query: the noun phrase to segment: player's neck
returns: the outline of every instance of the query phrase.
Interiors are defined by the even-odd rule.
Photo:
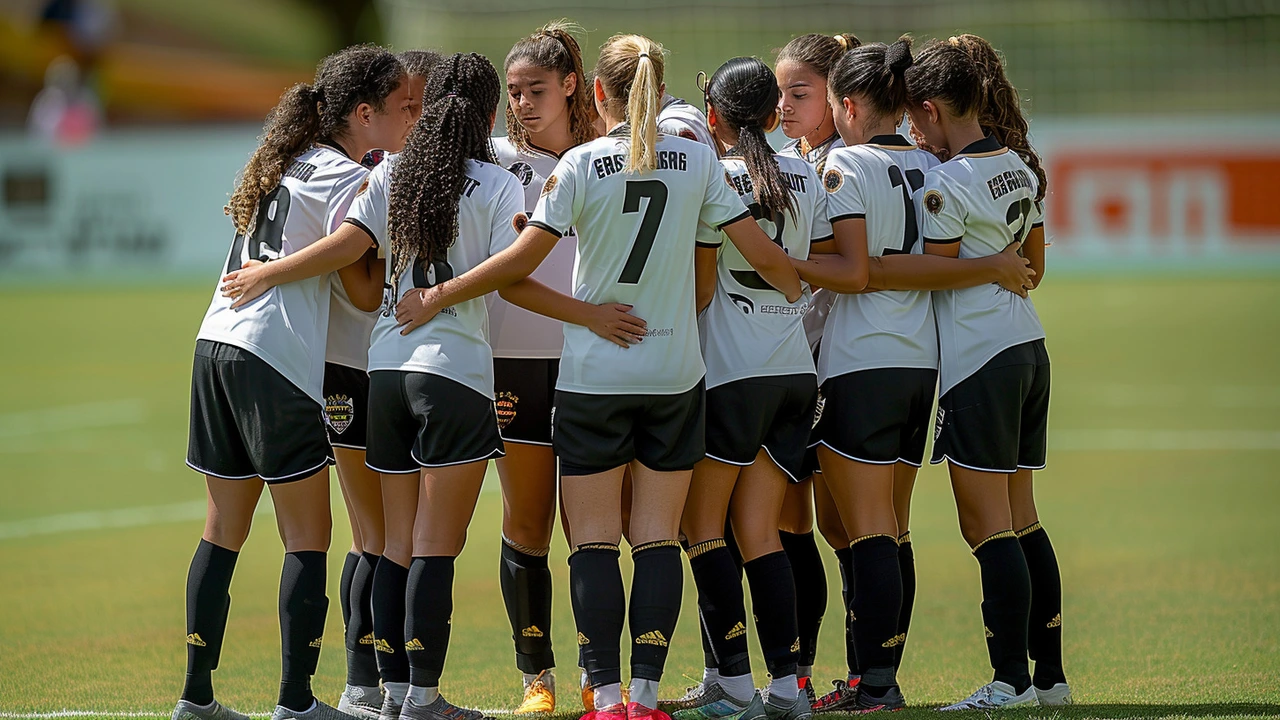
[[[837,133],[833,118],[828,114],[821,124],[814,130],[803,137],[810,148],[817,147]]]
[[[976,118],[961,120],[947,118],[942,129],[947,141],[947,147],[953,154],[957,154],[972,143],[983,140],[986,136]]]
[[[885,118],[876,123],[868,123],[861,128],[861,138],[860,143],[869,143],[873,139],[880,136],[897,134],[897,126],[891,119]]]
[[[529,133],[529,141],[532,145],[544,150],[548,150],[557,155],[561,155],[575,144],[568,122],[561,122],[539,133]]]

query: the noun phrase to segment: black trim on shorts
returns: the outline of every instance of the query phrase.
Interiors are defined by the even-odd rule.
[[[547,224],[540,221],[531,221],[527,222],[527,226],[536,227],[554,235],[558,239],[563,237],[564,233],[563,233]]]
[[[723,230],[724,227],[752,217],[750,211],[746,210],[737,216],[716,226],[716,230]]]

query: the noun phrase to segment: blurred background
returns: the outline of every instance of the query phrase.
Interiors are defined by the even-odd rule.
[[[853,32],[866,42],[979,33],[1004,52],[1048,172],[1049,276],[1033,297],[1047,330],[1054,375],[1049,468],[1035,476],[1041,514],[1062,559],[1068,673],[1082,708],[1063,717],[1280,717],[1280,380],[1280,0],[865,0],[825,3],[752,0],[524,0],[0,0],[0,695],[0,717],[57,717],[65,709],[167,717],[183,678],[183,579],[206,512],[202,479],[184,467],[192,346],[233,234],[222,208],[271,106],[289,84],[310,79],[321,56],[355,42],[485,53],[499,68],[510,44],[551,19],[579,22],[589,69],[603,40],[617,32],[647,33],[667,47],[670,91],[698,103],[695,75],[739,54],[765,58],[798,34]],[[954,702],[986,678],[976,566],[960,538],[945,470],[930,466],[917,484],[911,528],[919,570],[918,598],[903,683],[912,704]],[[519,685],[497,584],[500,496],[488,482],[458,571],[457,612],[445,688],[453,701],[497,710],[517,703]],[[270,711],[279,670],[276,595],[281,550],[264,499],[259,524],[237,567],[227,651],[216,678],[220,700],[245,711]],[[551,565],[557,577],[554,631],[563,688],[572,686],[573,625],[568,605],[566,551],[557,533]],[[686,604],[663,692],[678,695],[700,666],[691,580],[686,579]],[[830,596],[815,684],[843,675],[839,574],[825,545]],[[330,703],[342,687],[341,625],[334,600],[316,689]],[[349,532],[336,488],[329,596],[334,599]],[[562,694],[562,712],[578,708],[570,690]]]

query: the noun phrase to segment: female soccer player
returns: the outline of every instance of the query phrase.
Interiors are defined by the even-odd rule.
[[[811,680],[812,667],[816,657],[818,636],[827,601],[826,576],[813,534],[815,503],[819,530],[840,559],[845,595],[852,582],[849,575],[848,540],[829,495],[821,484],[815,453],[810,453],[805,469],[813,480],[789,486],[780,524],[782,539],[795,574],[800,642],[799,680],[817,712],[824,712],[836,694],[817,699]],[[827,100],[827,79],[833,67],[845,53],[861,44],[856,36],[846,33],[834,35],[808,34],[792,39],[779,53],[776,66],[781,98],[779,107],[783,134],[794,140],[783,149],[808,162],[822,175],[828,152],[843,145],[837,132]],[[821,336],[821,328],[831,303],[831,293],[817,291],[805,320],[811,346],[816,347]],[[848,623],[846,618],[847,655],[853,657]]]
[[[337,709],[365,720],[376,720],[382,701],[373,634],[371,596],[373,573],[382,554],[384,538],[380,477],[365,465],[365,443],[368,414],[368,385],[367,364],[369,340],[382,294],[382,268],[372,248],[355,263],[338,271],[338,281],[331,281],[332,295],[327,336],[324,388],[327,429],[352,530],[352,547],[345,560],[341,576],[340,593],[347,658],[347,681]],[[421,114],[423,89],[427,76],[440,59],[439,53],[413,49],[396,55],[406,71],[411,102],[409,112],[412,124]],[[399,152],[400,145],[382,147],[365,155],[365,167],[377,166],[387,152]],[[365,280],[373,276],[376,263],[376,284]]]
[[[515,306],[495,295],[489,295],[490,339],[494,354],[494,377],[499,424],[508,455],[497,462],[503,496],[503,538],[500,566],[501,587],[516,650],[516,664],[524,676],[524,698],[516,714],[554,712],[555,705],[554,658],[551,643],[552,578],[547,559],[557,506],[557,465],[551,445],[551,412],[563,338],[562,323]],[[513,45],[504,62],[507,92],[506,137],[493,139],[496,161],[517,177],[523,187],[525,212],[532,213],[542,188],[565,151],[597,137],[590,110],[591,102],[582,65],[581,49],[565,23],[551,23]],[[565,294],[571,294],[574,241],[572,228],[531,277]]]
[[[1044,467],[1050,379],[1044,332],[1031,301],[1023,295],[978,287],[935,294],[941,356],[938,418],[933,463],[947,459],[962,531],[981,567],[984,602],[982,608],[994,679],[967,699],[944,709],[974,709],[1071,702],[1061,663],[1061,590],[1056,558],[1039,522],[1032,494],[1032,470]],[[1026,141],[1026,125],[1014,88],[1007,82],[995,51],[978,37],[929,44],[906,74],[909,115],[928,144],[946,150],[952,159],[926,174],[923,229],[925,252],[947,257],[987,257],[1018,241],[1034,272],[1033,287],[1044,277],[1044,239],[1041,204],[1047,183],[1038,156]],[[1037,660],[1034,682],[1028,668],[1028,653]],[[994,120],[987,136],[980,120]]]
[[[204,533],[190,567],[187,586],[188,680],[172,717],[228,720],[245,717],[220,706],[213,698],[211,672],[218,663],[230,601],[227,593],[238,553],[245,540],[264,481],[270,488],[286,553],[281,581],[282,682],[274,718],[344,718],[314,698],[309,682],[318,660],[328,601],[325,595],[326,559],[331,527],[328,482],[329,448],[323,418],[322,386],[330,288],[327,275],[279,286],[267,298],[241,304],[217,290],[197,336],[193,377],[188,465],[205,474],[209,506]],[[358,161],[373,147],[399,147],[409,127],[409,92],[403,68],[394,55],[374,46],[355,46],[322,60],[313,83],[295,85],[269,114],[261,145],[246,165],[228,207],[237,231],[224,269],[230,274],[248,261],[281,259],[321,239],[338,225],[369,172]]]
[[[724,230],[766,283],[784,292],[789,302],[801,298],[801,286],[782,250],[767,239],[738,198],[711,150],[697,142],[658,133],[657,120],[662,94],[663,48],[638,35],[619,35],[602,46],[593,90],[598,108],[612,130],[607,136],[568,151],[546,183],[533,219],[514,246],[473,271],[402,300],[396,312],[409,329],[452,304],[495,290],[529,275],[571,226],[578,232],[574,293],[590,302],[625,302],[647,321],[647,329],[625,350],[567,326],[556,396],[554,447],[561,462],[563,498],[575,549],[569,560],[578,640],[594,692],[594,716],[602,720],[667,718],[657,709],[657,689],[680,607],[682,574],[677,537],[692,468],[703,456],[704,365],[699,351],[694,302],[694,241],[699,223]],[[629,466],[634,483],[630,528],[635,574],[632,586],[629,625],[632,634],[630,703],[623,706],[619,642],[627,610],[619,564],[622,475]]]
[[[674,712],[675,720],[716,720],[740,716],[796,719],[812,716],[809,698],[796,684],[797,642],[795,584],[777,529],[787,484],[801,480],[817,393],[813,362],[801,320],[810,298],[807,289],[798,302],[790,303],[760,278],[735,248],[705,242],[697,248],[699,306],[703,306],[703,353],[707,368],[707,456],[696,466],[681,525],[698,589],[703,622],[717,661],[717,674],[692,705]],[[831,240],[825,193],[812,166],[793,155],[774,155],[764,133],[777,124],[778,86],[771,69],[757,58],[735,58],[716,70],[705,87],[709,126],[717,141],[729,179],[759,223],[792,258],[806,259],[811,242]],[[745,615],[739,565],[725,544],[725,518],[729,515],[750,585],[765,660],[772,678],[764,700],[754,692],[747,651]],[[839,241],[855,257],[858,240],[843,232]],[[865,246],[861,251],[862,282],[868,277]]]

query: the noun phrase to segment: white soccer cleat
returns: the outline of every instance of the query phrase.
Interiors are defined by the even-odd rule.
[[[285,707],[277,705],[270,720],[356,720],[353,716],[343,712],[318,700],[314,700],[312,706],[308,710],[300,712],[291,710]]]
[[[383,702],[383,697],[379,688],[364,687],[347,685],[337,705],[338,710],[361,720],[379,720]]]
[[[206,706],[200,706],[185,700],[179,700],[171,716],[171,720],[249,720],[248,716],[237,712],[223,706],[215,700]]]
[[[1034,706],[1038,705],[1037,692],[1034,686],[1029,687],[1023,694],[1016,694],[1012,685],[999,681],[994,681],[981,687],[965,700],[939,709],[943,711],[987,710],[1005,708]]]
[[[1066,682],[1054,684],[1051,688],[1044,690],[1034,687],[1040,706],[1055,706],[1072,705],[1073,701],[1070,688]]]

